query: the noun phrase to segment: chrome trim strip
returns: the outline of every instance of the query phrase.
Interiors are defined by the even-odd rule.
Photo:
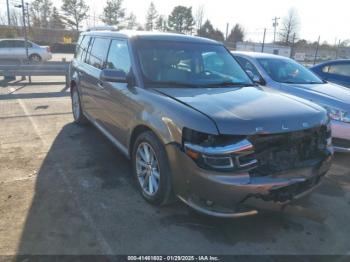
[[[198,145],[192,144],[187,142],[183,145],[187,148],[193,151],[201,153],[209,156],[212,155],[220,155],[233,154],[237,154],[243,151],[249,150],[253,150],[253,145],[246,139],[243,140],[237,143],[222,147],[205,147]]]
[[[121,152],[122,153],[129,159],[130,159],[129,153],[127,148],[124,146],[115,138],[104,128],[101,125],[91,118],[84,113],[84,115],[93,125],[109,139]]]

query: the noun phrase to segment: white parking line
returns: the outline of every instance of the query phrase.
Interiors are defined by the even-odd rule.
[[[109,244],[106,239],[96,225],[93,219],[89,213],[80,203],[79,197],[66,175],[59,161],[58,162],[56,158],[54,162],[54,167],[58,172],[62,179],[67,189],[72,196],[72,198],[76,205],[79,211],[92,229],[93,230],[98,242],[100,245],[104,254],[113,254],[112,248]],[[41,140],[45,147],[50,147],[50,142],[42,135],[40,130],[35,120],[29,112],[25,102],[20,99],[16,99],[33,126],[36,134]],[[14,88],[8,88],[10,92],[14,92],[17,90]]]

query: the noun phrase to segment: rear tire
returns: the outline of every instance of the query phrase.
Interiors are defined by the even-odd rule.
[[[140,191],[146,201],[154,205],[159,206],[168,204],[173,201],[171,174],[166,152],[164,146],[153,132],[147,131],[140,134],[137,138],[134,144],[132,154],[132,163],[133,173]]]
[[[71,92],[72,108],[73,115],[74,119],[74,122],[79,125],[85,125],[89,122],[88,121],[85,116],[84,116],[82,107],[81,106],[80,96],[77,88],[75,87],[73,87]]]
[[[32,62],[41,62],[42,59],[40,55],[36,54],[33,54],[29,56],[29,60]]]

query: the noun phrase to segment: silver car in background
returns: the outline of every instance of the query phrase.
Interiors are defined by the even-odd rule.
[[[337,152],[345,152],[350,153],[350,89],[321,80],[319,77],[310,70],[291,59],[284,57],[270,54],[249,52],[231,52],[244,69],[256,83],[273,89],[309,100],[318,104],[326,108],[332,120],[333,143]]]
[[[3,59],[26,60],[25,40],[21,39],[0,39],[0,60]],[[28,40],[28,56],[29,60],[34,62],[47,61],[52,58],[52,54],[49,46],[40,46]]]

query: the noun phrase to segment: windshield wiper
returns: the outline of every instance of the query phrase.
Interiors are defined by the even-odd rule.
[[[255,86],[255,85],[251,83],[237,82],[228,81],[224,81],[222,82],[207,84],[204,86],[209,87],[223,87],[236,86],[234,87],[239,86],[241,87],[248,86],[246,87],[251,86]]]
[[[191,83],[182,82],[174,81],[146,81],[145,84],[158,85],[167,85],[174,86],[191,87],[199,87],[199,85]]]

